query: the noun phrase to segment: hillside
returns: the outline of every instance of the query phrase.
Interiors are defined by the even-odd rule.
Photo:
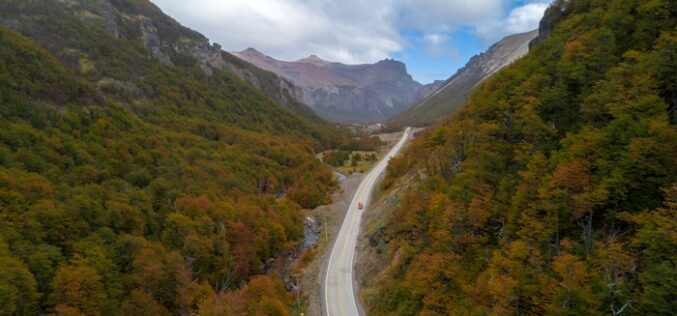
[[[368,224],[370,246],[385,264],[367,271],[376,271],[361,284],[368,311],[376,315],[672,315],[676,309],[677,275],[677,220],[677,128],[674,121],[677,48],[677,8],[674,1],[614,0],[558,0],[546,11],[538,41],[528,54],[480,85],[467,103],[448,121],[418,137],[403,156],[391,161],[384,184],[388,188],[414,177],[406,186],[415,186],[399,199],[399,205],[385,218]]]
[[[327,202],[335,186],[332,172],[314,157],[317,151],[334,146],[343,136],[319,118],[314,122],[279,104],[252,85],[218,65],[229,60],[216,46],[205,46],[205,37],[182,27],[146,0],[4,1],[0,4],[0,23],[11,27],[0,26],[0,237],[0,315],[91,315],[286,314],[292,303],[279,278],[266,274],[270,257],[294,248],[303,237],[302,207],[311,207]]]
[[[356,65],[347,65],[335,62],[325,61],[314,55],[294,62],[278,61],[251,48],[244,51],[232,54],[259,67],[273,72],[292,81],[296,85],[302,88],[304,102],[313,108],[319,115],[328,120],[340,122],[359,123],[370,123],[382,121],[389,117],[406,109],[419,99],[422,85],[412,79],[403,63],[393,60],[384,60],[374,64]]]
[[[428,126],[447,118],[466,102],[469,96],[478,84],[527,53],[529,49],[529,44],[538,34],[538,30],[509,36],[490,47],[486,52],[472,57],[464,67],[460,69],[437,89],[412,107],[386,121],[386,125],[391,129],[398,130],[406,126]]]
[[[211,45],[208,39],[201,34],[182,26],[170,17],[164,15],[161,10],[148,1],[122,0],[98,0],[94,1],[62,1],[58,2],[24,1],[5,1],[1,4],[0,23],[12,28],[17,28],[55,53],[61,60],[73,63],[84,61],[86,66],[91,66],[88,59],[94,56],[81,56],[77,50],[70,50],[71,46],[78,46],[77,40],[66,31],[76,31],[76,29],[66,29],[58,30],[54,25],[64,25],[64,20],[76,20],[83,25],[96,28],[107,33],[107,37],[123,41],[132,40],[143,44],[153,57],[168,65],[186,66],[191,63],[198,67],[207,75],[211,75],[215,69],[225,71],[238,78],[249,82],[262,91],[278,103],[286,106],[307,119],[316,123],[322,122],[308,107],[302,104],[302,91],[288,80],[249,64],[226,52],[222,51],[219,44]],[[42,25],[61,35],[54,39],[47,37],[53,34],[37,27]],[[89,76],[97,75],[86,68]]]

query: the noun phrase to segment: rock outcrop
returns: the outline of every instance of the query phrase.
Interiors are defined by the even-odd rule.
[[[374,64],[352,65],[326,61],[314,55],[292,62],[280,61],[265,55],[252,48],[233,54],[259,67],[273,72],[292,81],[296,85],[302,88],[304,102],[313,108],[316,113],[329,120],[341,122],[356,123],[366,123],[379,122],[406,109],[421,98],[421,84],[413,80],[411,76],[407,73],[406,66],[401,62],[390,59],[383,60]]]
[[[538,29],[530,32],[508,36],[490,47],[486,52],[472,57],[468,63],[442,84],[440,88],[426,96],[421,102],[406,111],[395,116],[385,123],[391,129],[398,129],[405,125],[422,126],[430,125],[450,115],[464,103],[469,95],[478,84],[517,59],[527,54],[529,50],[529,44],[538,34]]]
[[[12,0],[0,3],[0,24],[31,34],[35,38],[41,39],[46,43],[57,41],[41,35],[37,25],[43,23],[53,24],[57,21],[42,21],[45,16],[41,13],[60,14],[66,18],[60,23],[68,23],[68,19],[75,18],[95,29],[101,29],[116,39],[125,40],[138,40],[146,47],[150,56],[168,65],[181,65],[187,63],[196,63],[207,76],[212,76],[215,69],[226,71],[241,79],[249,82],[261,90],[278,103],[286,106],[312,120],[320,119],[303,103],[303,91],[289,80],[258,68],[222,50],[220,44],[213,44],[203,35],[181,25],[150,2],[123,0],[81,0],[25,1]],[[87,54],[64,47],[62,59],[75,64],[90,65]],[[124,86],[128,84],[116,79],[104,78],[106,83],[116,82]],[[68,46],[68,41],[63,40],[60,45]]]

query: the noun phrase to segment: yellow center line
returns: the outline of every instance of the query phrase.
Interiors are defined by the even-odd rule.
[[[341,282],[342,276],[340,272],[341,268],[343,265],[343,259],[345,251],[346,244],[345,241],[344,241],[339,260],[338,270],[339,272],[337,275],[337,287],[339,303],[339,307],[340,315],[345,315],[343,300],[342,291],[342,287]],[[349,207],[348,212],[350,212],[350,208]]]
[[[380,165],[386,165],[389,157],[395,154],[395,149],[400,147],[406,140],[410,128],[407,128],[402,138],[388,154],[370,171],[359,185],[354,197],[349,205],[345,220],[349,221],[346,226],[342,227],[337,238],[337,243],[339,238],[343,237],[343,242],[337,264],[339,264],[333,268],[338,269],[335,275],[337,285],[336,289],[338,298],[340,316],[345,316],[346,312],[344,302],[342,283],[343,276],[342,269],[345,263],[346,251],[351,239],[345,237],[351,235],[355,229],[360,229],[358,224],[360,217],[355,218],[351,218],[352,213],[357,212],[357,204],[352,205],[361,201],[360,194],[367,186],[371,190],[372,184],[369,183],[376,180],[377,176],[386,168]],[[352,259],[353,253],[351,253],[351,261],[348,272],[351,292],[350,295],[355,295],[352,291],[352,274],[353,264]],[[327,294],[328,277],[325,282],[325,302],[327,309],[327,316],[331,316]],[[332,264],[330,255],[330,263],[328,268],[327,275],[329,276]],[[364,201],[366,209],[366,201],[369,197],[368,195]],[[344,235],[340,232],[345,228]],[[371,195],[371,192],[366,193]]]
[[[343,300],[342,289],[342,284],[341,280],[343,279],[341,271],[341,267],[343,267],[344,260],[345,256],[345,252],[348,244],[348,240],[344,238],[343,246],[341,250],[341,254],[339,259],[338,287],[337,285],[339,300],[339,307],[340,315],[343,316],[345,315],[345,310]],[[350,204],[346,216],[350,216],[352,204]],[[352,221],[348,226],[348,228],[352,227]],[[350,228],[346,232],[350,232]],[[358,190],[359,192],[359,185]],[[358,194],[358,192],[355,193]]]

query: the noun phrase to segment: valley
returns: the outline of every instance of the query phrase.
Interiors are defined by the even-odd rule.
[[[674,315],[677,244],[677,6],[670,0],[555,0],[467,2],[454,0],[439,2],[279,1],[71,0],[0,0],[0,315],[177,315],[355,315]]]

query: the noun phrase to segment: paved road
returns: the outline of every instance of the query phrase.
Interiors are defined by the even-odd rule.
[[[332,250],[330,257],[324,282],[324,304],[326,316],[359,316],[353,285],[353,258],[360,227],[360,223],[363,210],[358,209],[358,202],[364,203],[364,209],[368,207],[369,198],[376,181],[386,168],[389,159],[396,155],[407,140],[412,129],[407,128],[398,142],[391,150],[365,177],[360,184],[350,205]]]

